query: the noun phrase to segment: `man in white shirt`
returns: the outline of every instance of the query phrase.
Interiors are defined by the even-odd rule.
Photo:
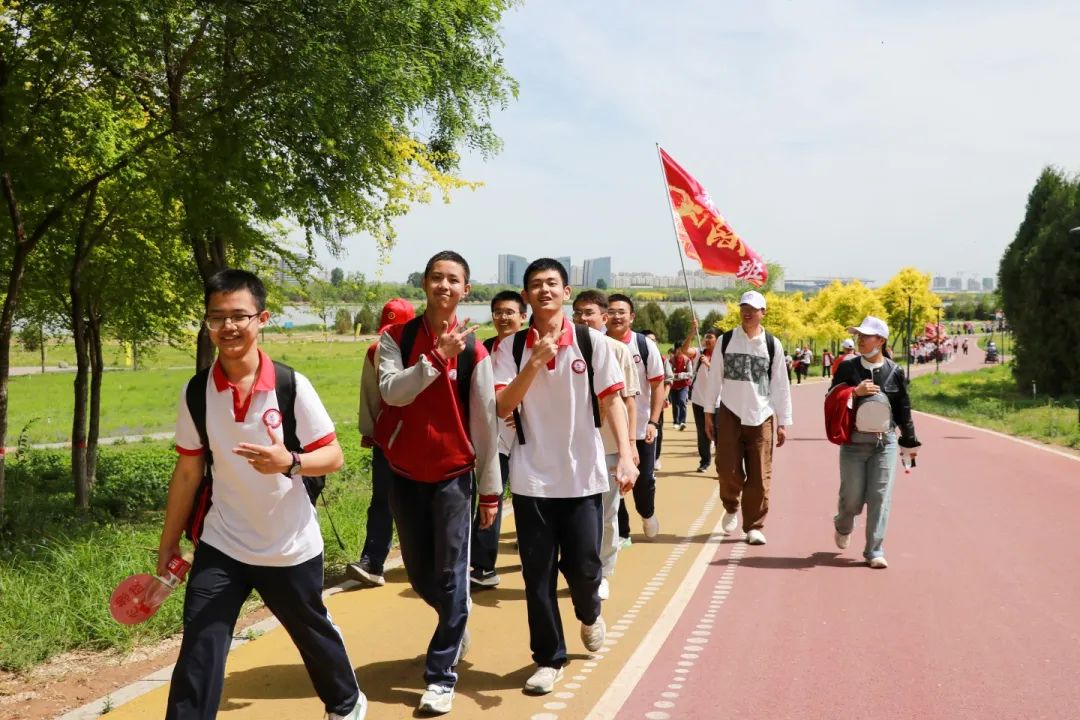
[[[557,576],[560,569],[568,585],[583,644],[591,653],[601,649],[606,632],[598,590],[601,580],[600,545],[602,496],[608,488],[608,470],[599,429],[599,414],[616,417],[624,376],[603,336],[587,327],[575,328],[562,312],[571,292],[565,268],[555,259],[541,258],[531,263],[524,273],[524,295],[532,310],[531,328],[500,344],[495,353],[496,413],[501,419],[517,412],[517,440],[510,454],[510,477],[527,607],[532,657],[538,668],[525,683],[526,693],[549,694],[563,673],[567,652],[556,594]],[[614,474],[621,487],[632,485],[637,476],[625,425],[612,422],[619,455]]]
[[[219,355],[212,367],[197,374],[181,394],[175,439],[178,457],[170,484],[158,555],[158,575],[164,575],[171,557],[179,554],[180,535],[185,529],[197,548],[185,591],[183,640],[170,683],[165,720],[199,720],[216,717],[224,682],[226,658],[239,612],[252,590],[256,590],[298,647],[315,690],[325,706],[327,720],[363,720],[367,706],[340,634],[322,601],[323,543],[313,499],[306,486],[305,476],[322,476],[340,469],[344,460],[332,421],[308,379],[284,366],[276,366],[258,346],[258,335],[269,319],[265,286],[254,273],[228,268],[211,277],[205,285],[205,325]],[[286,448],[295,441],[303,452]],[[291,406],[278,398],[292,396]]]
[[[633,438],[636,442],[639,475],[633,489],[634,506],[643,520],[643,532],[646,538],[654,538],[659,532],[659,522],[655,507],[655,484],[656,440],[660,426],[660,419],[666,397],[662,387],[665,376],[662,355],[655,343],[631,329],[636,319],[633,300],[625,295],[615,293],[609,296],[607,336],[623,342],[629,348],[637,369],[641,393],[637,399],[636,429]],[[628,542],[630,535],[629,517],[624,502],[619,511],[620,536]]]
[[[690,333],[678,351],[692,362],[692,380],[690,388],[690,397],[695,426],[699,456],[699,465],[696,472],[704,473],[712,463],[712,439],[707,427],[705,402],[711,360],[718,334],[715,328],[707,328],[701,337],[701,348],[692,348],[690,342],[698,336],[698,322],[694,317]]]
[[[726,333],[719,341],[720,351],[714,353],[708,379],[706,428],[716,443],[716,459],[721,499],[725,508],[722,528],[728,535],[736,530],[740,505],[743,513],[743,526],[748,544],[763,545],[767,541],[762,531],[768,507],[775,425],[775,446],[780,447],[786,442],[786,429],[792,422],[790,387],[785,368],[785,356],[781,343],[760,325],[766,313],[766,299],[757,291],[748,291],[740,299],[741,325]]]

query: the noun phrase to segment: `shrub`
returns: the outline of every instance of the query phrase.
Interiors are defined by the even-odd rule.
[[[169,483],[176,458],[175,452],[166,446],[148,445],[148,446],[123,449],[104,448],[100,449],[92,503],[107,510],[114,515],[127,515],[146,510],[155,510],[164,508]]]
[[[351,334],[353,327],[352,313],[348,309],[340,308],[337,312],[335,318],[335,333],[341,335]]]

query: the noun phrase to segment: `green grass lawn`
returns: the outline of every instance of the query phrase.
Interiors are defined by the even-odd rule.
[[[1030,392],[1022,392],[1018,389],[1008,366],[999,365],[969,373],[926,375],[913,379],[911,383],[912,404],[915,409],[957,419],[982,427],[1080,450],[1080,422],[1075,398],[1062,398],[1032,397]]]
[[[104,448],[90,512],[81,513],[73,510],[69,460],[65,451],[33,451],[8,462],[7,525],[0,529],[0,669],[22,671],[60,652],[77,649],[126,649],[173,635],[181,629],[182,591],[167,601],[151,621],[132,627],[120,626],[110,616],[106,602],[119,580],[135,572],[154,572],[165,494],[175,451],[166,442],[156,442]],[[343,437],[346,467],[328,478],[325,494],[333,521],[346,548],[339,548],[320,498],[319,514],[325,545],[327,579],[340,578],[345,563],[356,559],[364,539],[364,521],[370,498],[370,451],[361,448],[355,434]],[[142,507],[124,507],[133,498]],[[249,601],[249,608],[258,603],[257,597]]]

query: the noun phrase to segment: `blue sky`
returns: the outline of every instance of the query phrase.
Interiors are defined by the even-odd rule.
[[[724,2],[574,2],[534,0],[505,15],[506,64],[520,83],[520,98],[492,119],[505,147],[492,159],[464,158],[463,176],[486,183],[477,191],[459,193],[452,203],[421,206],[397,223],[399,239],[383,277],[401,280],[435,250],[454,248],[470,259],[477,282],[494,281],[499,253],[584,257],[612,255],[614,270],[673,273],[679,266],[654,146],[658,141],[707,187],[718,207],[751,247],[787,268],[789,277],[837,274],[884,280],[909,263],[934,274],[996,275],[998,261],[1022,217],[1027,193],[1045,164],[1080,169],[1080,94],[1073,89],[1080,72],[1080,4],[1056,2],[889,2],[808,0]],[[322,262],[374,275],[378,255],[370,237],[356,236],[347,242],[348,257]]]

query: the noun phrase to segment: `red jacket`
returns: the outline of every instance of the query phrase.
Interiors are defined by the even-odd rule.
[[[476,359],[470,390],[469,427],[465,426],[463,409],[457,391],[457,358],[445,359],[434,350],[437,338],[424,321],[418,330],[407,367],[401,357],[400,344],[405,325],[397,325],[388,329],[380,340],[378,355],[379,390],[384,404],[375,424],[375,443],[382,448],[389,464],[396,473],[415,481],[436,483],[475,469],[482,504],[497,503],[502,487],[497,454],[497,426],[494,409],[495,395],[490,355],[480,342],[475,345]]]

